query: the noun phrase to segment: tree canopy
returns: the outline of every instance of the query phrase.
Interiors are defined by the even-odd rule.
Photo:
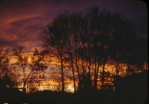
[[[81,76],[85,77],[86,76],[89,82],[87,86],[92,86],[91,80],[91,76],[92,76],[91,70],[93,70],[94,74],[94,87],[97,88],[97,81],[99,69],[100,64],[101,65],[103,66],[102,73],[102,85],[104,85],[104,81],[105,65],[109,60],[111,60],[118,63],[124,63],[128,65],[138,65],[139,62],[142,66],[145,61],[145,56],[147,56],[147,51],[145,47],[144,46],[142,50],[139,49],[140,44],[145,44],[139,41],[144,41],[146,40],[141,40],[136,34],[135,29],[131,21],[121,16],[120,13],[116,12],[113,13],[106,10],[99,10],[98,7],[93,7],[84,12],[79,12],[71,13],[67,12],[61,13],[51,21],[48,25],[48,30],[44,32],[41,36],[42,39],[45,44],[49,47],[55,49],[57,56],[60,60],[61,64],[62,78],[62,82],[63,88],[61,89],[65,89],[64,88],[63,64],[66,58],[71,60],[70,61],[72,70],[74,85],[74,89],[75,87],[75,82],[76,80],[74,74],[75,68],[77,71],[78,75],[79,83],[81,83]],[[82,65],[80,70],[78,66],[80,65],[80,60],[82,61]],[[87,66],[84,71],[83,66],[84,68],[83,63],[87,65]],[[90,67],[94,64],[94,68]],[[142,54],[143,55],[138,55],[138,54]],[[136,61],[136,59],[138,60],[140,61]],[[81,84],[80,87],[82,86]]]

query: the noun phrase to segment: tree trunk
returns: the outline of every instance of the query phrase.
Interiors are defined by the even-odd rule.
[[[96,52],[95,54],[94,61],[95,65],[94,72],[94,89],[97,90],[97,74],[96,63],[97,65],[96,60]]]
[[[76,91],[75,82],[74,69],[73,63],[72,54],[70,55],[71,59],[71,65],[73,78],[74,90],[75,93]]]
[[[62,84],[62,92],[64,92],[64,79],[63,66],[63,61],[62,56],[60,56],[61,60],[61,70],[62,80],[61,78],[62,82],[61,81]]]
[[[90,47],[90,42],[89,40],[88,49],[89,54],[88,57],[88,75],[87,73],[88,81],[88,87],[91,88],[91,78],[90,73],[91,67],[90,69],[91,65],[91,54],[90,50],[91,52]]]
[[[117,61],[115,66],[116,70],[116,76],[119,75],[118,64],[118,63]]]
[[[75,60],[77,70],[79,83],[81,82],[79,69],[78,64],[78,60],[76,56],[76,62]],[[79,87],[80,87],[80,86],[79,85]]]
[[[104,81],[105,75],[104,77],[105,67],[105,62],[103,63],[102,72],[102,79],[101,77],[102,84],[102,88],[101,88],[103,92]]]
[[[64,71],[63,60],[62,51],[62,47],[58,47],[58,53],[60,57],[61,69],[61,79],[62,83],[61,81],[62,87],[62,92],[64,92],[64,74],[63,69]]]

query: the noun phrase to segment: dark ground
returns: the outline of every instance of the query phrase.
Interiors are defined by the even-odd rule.
[[[13,90],[3,88],[3,90],[0,90],[0,103],[3,104],[6,102],[8,102],[8,104],[149,104],[148,99],[148,71],[146,71],[139,74],[137,74],[131,75],[127,77],[118,79],[115,83],[116,90],[113,92],[106,91],[104,92],[91,90],[81,91],[74,94],[70,93],[53,92],[49,91],[42,91],[34,93],[26,94],[24,94],[13,89]]]

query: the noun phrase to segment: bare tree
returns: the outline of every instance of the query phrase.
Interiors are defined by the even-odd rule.
[[[115,61],[117,63],[116,67],[119,63],[126,63],[133,64],[132,60],[131,60],[135,50],[134,46],[136,43],[136,36],[132,22],[127,19],[122,17],[118,12],[112,13],[108,11],[105,10],[99,11],[98,7],[93,7],[84,12],[77,12],[70,14],[72,13],[65,12],[60,14],[55,18],[53,20],[48,26],[48,32],[44,31],[44,32],[41,36],[43,40],[43,41],[48,47],[53,48],[56,50],[58,58],[59,58],[61,64],[62,86],[63,92],[64,90],[64,74],[63,76],[64,62],[65,62],[70,64],[72,71],[72,75],[75,89],[75,82],[77,79],[75,76],[76,71],[78,75],[79,86],[88,86],[88,88],[92,88],[93,86],[97,91],[97,85],[99,77],[99,67],[102,66],[102,74],[101,78],[102,86],[104,86],[105,78],[105,66],[108,61],[111,60]],[[83,85],[84,81],[82,81],[84,77],[84,80],[88,80],[88,85]],[[118,73],[118,68],[117,66],[116,69],[116,73]],[[92,77],[94,81],[93,85],[92,83]],[[70,60],[65,61],[66,58]]]
[[[23,87],[24,89],[27,88],[27,84],[29,81],[29,80],[33,79],[34,76],[34,79],[38,79],[40,75],[40,78],[44,78],[44,72],[47,68],[46,64],[44,60],[45,54],[46,56],[46,51],[44,51],[40,53],[39,53],[37,49],[36,48],[32,56],[30,56],[31,58],[31,62],[29,62],[28,58],[30,57],[26,55],[25,54],[23,51],[23,47],[19,47],[18,49],[13,49],[13,53],[17,58],[17,62],[16,62],[13,64],[17,66],[15,68],[17,67],[22,69],[22,73],[23,79],[22,77]],[[27,68],[29,68],[28,70],[27,72]],[[43,73],[42,75],[40,74]],[[25,90],[24,92],[26,92]]]

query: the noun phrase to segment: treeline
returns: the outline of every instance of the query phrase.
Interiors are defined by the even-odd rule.
[[[104,10],[100,11],[97,7],[92,7],[83,12],[79,12],[71,13],[67,12],[61,13],[52,20],[48,25],[46,30],[43,30],[39,37],[43,42],[48,50],[39,52],[36,48],[31,55],[28,55],[23,52],[23,47],[16,48],[11,52],[12,54],[11,58],[8,50],[0,50],[0,79],[5,80],[5,85],[8,85],[10,87],[18,87],[27,88],[32,85],[30,92],[35,92],[37,89],[33,87],[39,85],[35,83],[41,79],[45,79],[46,74],[46,69],[48,69],[49,63],[55,61],[55,59],[59,59],[59,64],[53,69],[49,66],[50,70],[58,70],[60,64],[60,71],[56,72],[61,75],[61,86],[60,90],[63,92],[66,91],[66,87],[65,78],[69,78],[73,80],[73,84],[74,92],[78,90],[88,89],[93,89],[97,90],[99,86],[98,86],[101,81],[101,86],[105,85],[105,79],[106,73],[105,69],[107,63],[113,62],[115,66],[115,72],[118,76],[120,71],[119,65],[123,64],[127,65],[127,72],[133,73],[132,65],[136,65],[138,70],[143,70],[144,62],[148,63],[148,52],[147,48],[148,46],[146,37],[142,37],[136,34],[135,29],[132,22],[127,19],[122,17],[118,12],[112,13],[108,11]],[[12,56],[17,60],[11,64],[10,62]],[[71,71],[71,77],[69,73],[65,73],[66,70]]]
[[[139,69],[143,68],[144,62],[148,62],[147,57],[148,56],[147,51],[147,39],[136,34],[135,29],[132,22],[127,19],[122,17],[118,12],[112,13],[108,11],[104,10],[100,11],[97,7],[90,8],[83,12],[79,12],[71,13],[67,12],[61,13],[52,20],[48,25],[47,30],[43,30],[42,35],[41,33],[40,38],[48,49],[49,49],[54,56],[59,59],[61,70],[61,79],[62,93],[65,89],[64,76],[65,63],[69,63],[72,74],[72,78],[75,92],[77,90],[76,83],[76,79],[78,82],[78,89],[89,89],[93,88],[97,91],[97,85],[99,77],[99,67],[102,66],[101,78],[102,85],[104,85],[105,77],[105,66],[109,60],[115,62],[116,70],[117,75],[119,71],[118,66],[121,63],[125,63],[129,70],[131,67],[131,65],[136,65],[138,70]],[[76,74],[74,74],[77,73],[77,77]]]

